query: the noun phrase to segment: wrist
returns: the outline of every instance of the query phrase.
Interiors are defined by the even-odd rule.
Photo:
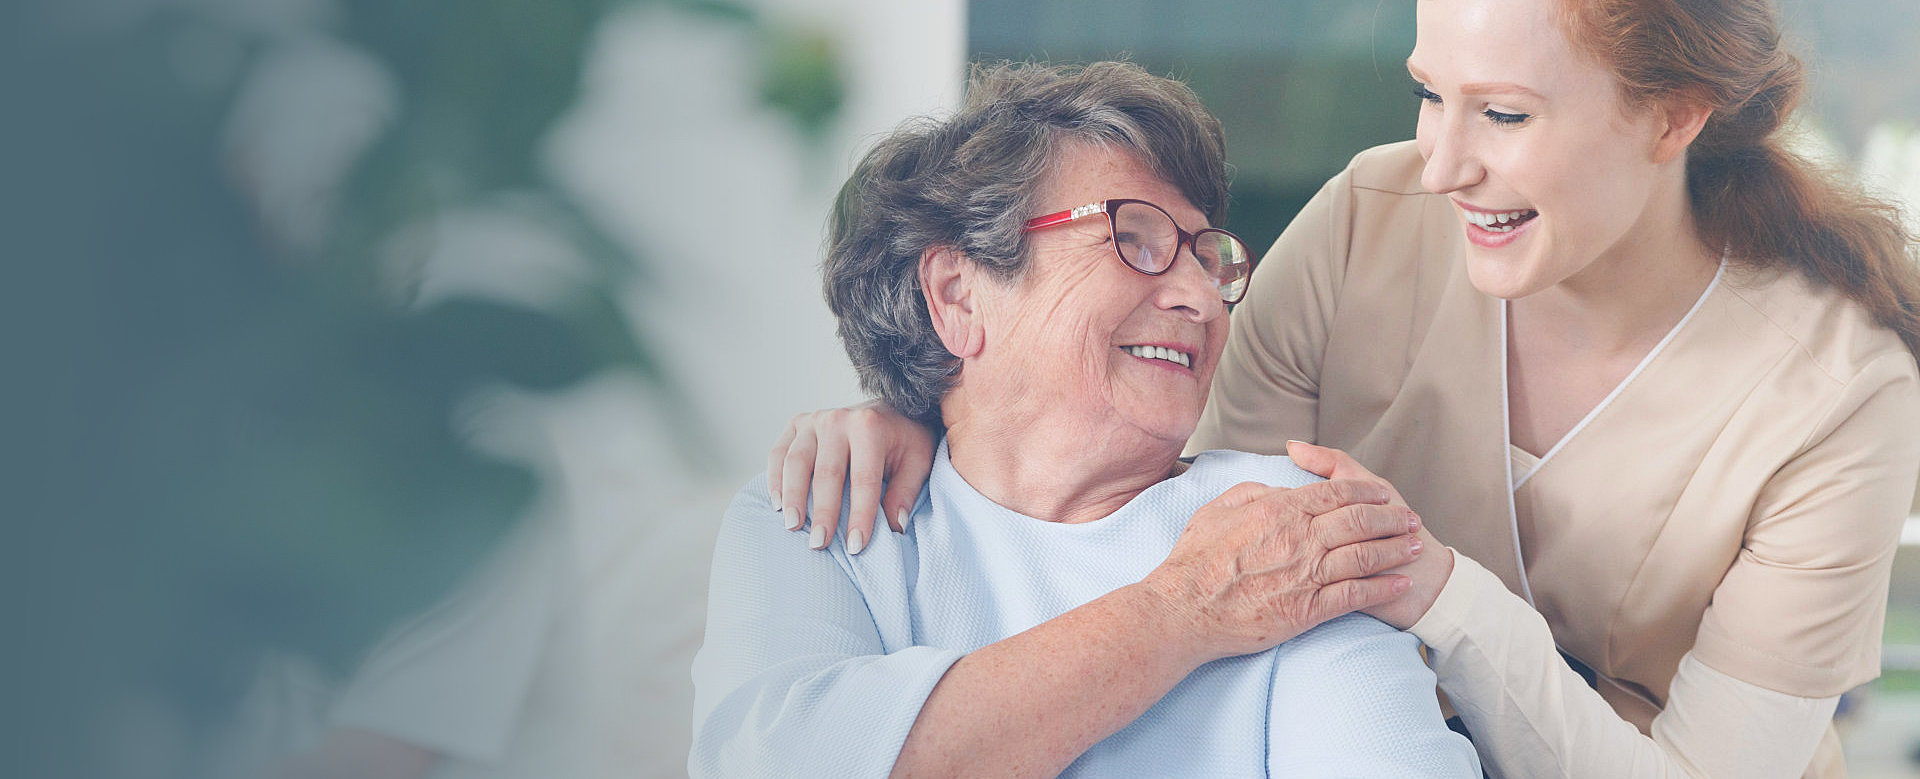
[[[1142,581],[1115,591],[1116,606],[1125,612],[1132,632],[1141,638],[1145,650],[1156,655],[1159,662],[1184,675],[1204,664],[1223,656],[1211,651],[1198,628],[1199,621],[1197,611],[1161,578],[1150,576]]]
[[[1395,610],[1394,617],[1385,621],[1401,630],[1409,630],[1431,610],[1450,579],[1454,566],[1454,552],[1450,547],[1434,544],[1428,553],[1432,558],[1424,561],[1426,569],[1413,575],[1410,590],[1401,597],[1406,606]]]

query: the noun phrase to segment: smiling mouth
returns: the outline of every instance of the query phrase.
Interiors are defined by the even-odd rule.
[[[1191,368],[1191,355],[1179,351],[1157,346],[1138,345],[1119,347],[1124,351],[1136,357],[1166,361],[1187,368]]]
[[[1502,212],[1484,212],[1462,209],[1467,222],[1488,232],[1499,233],[1510,232],[1539,215],[1537,211],[1527,209]]]

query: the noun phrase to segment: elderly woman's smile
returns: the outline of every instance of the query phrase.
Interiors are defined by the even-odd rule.
[[[960,392],[990,393],[998,425],[1052,435],[1100,437],[1104,445],[1163,447],[1186,440],[1195,426],[1227,332],[1226,306],[1216,278],[1194,252],[1171,235],[1176,231],[1193,234],[1210,226],[1205,216],[1176,187],[1155,175],[1130,152],[1098,144],[1072,143],[1059,153],[1052,171],[1034,196],[1034,216],[1073,212],[1089,217],[1032,229],[1026,234],[1029,264],[1023,278],[991,292],[984,314],[985,341],[979,357],[966,366]],[[1176,245],[1170,253],[1150,234],[1161,228]],[[1112,218],[1082,207],[1114,202]],[[1130,264],[1160,263],[1161,273],[1152,276]]]

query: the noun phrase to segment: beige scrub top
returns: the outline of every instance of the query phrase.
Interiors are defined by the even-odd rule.
[[[1837,292],[1813,287],[1796,274],[1752,270],[1734,261],[1662,349],[1518,488],[1511,491],[1503,304],[1475,290],[1466,276],[1460,220],[1446,198],[1424,191],[1419,182],[1423,162],[1412,142],[1363,151],[1308,204],[1262,261],[1247,300],[1233,311],[1231,335],[1190,452],[1219,447],[1278,454],[1290,437],[1343,449],[1396,486],[1440,540],[1484,566],[1543,615],[1559,648],[1597,672],[1597,690],[1622,717],[1647,733],[1684,655],[1758,687],[1808,698],[1831,697],[1877,676],[1890,566],[1920,467],[1920,374],[1899,338]],[[1834,775],[1841,770],[1831,729],[1809,775]]]

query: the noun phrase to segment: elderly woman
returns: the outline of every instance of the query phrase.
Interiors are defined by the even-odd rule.
[[[1226,306],[1244,295],[1252,258],[1238,238],[1208,225],[1225,212],[1224,146],[1218,125],[1185,87],[1119,63],[1076,69],[1008,65],[977,74],[965,106],[949,120],[908,125],[871,151],[841,193],[825,267],[827,293],[864,385],[893,406],[945,427],[928,485],[898,533],[849,538],[816,525],[810,539],[787,532],[762,478],[741,491],[725,518],[715,554],[707,637],[696,661],[693,775],[886,775],[1480,775],[1470,744],[1445,728],[1413,638],[1363,614],[1320,620],[1387,601],[1406,589],[1406,577],[1381,571],[1419,561],[1418,518],[1373,483],[1317,480],[1283,458],[1209,451],[1187,467],[1177,459],[1198,418],[1227,333]]]

